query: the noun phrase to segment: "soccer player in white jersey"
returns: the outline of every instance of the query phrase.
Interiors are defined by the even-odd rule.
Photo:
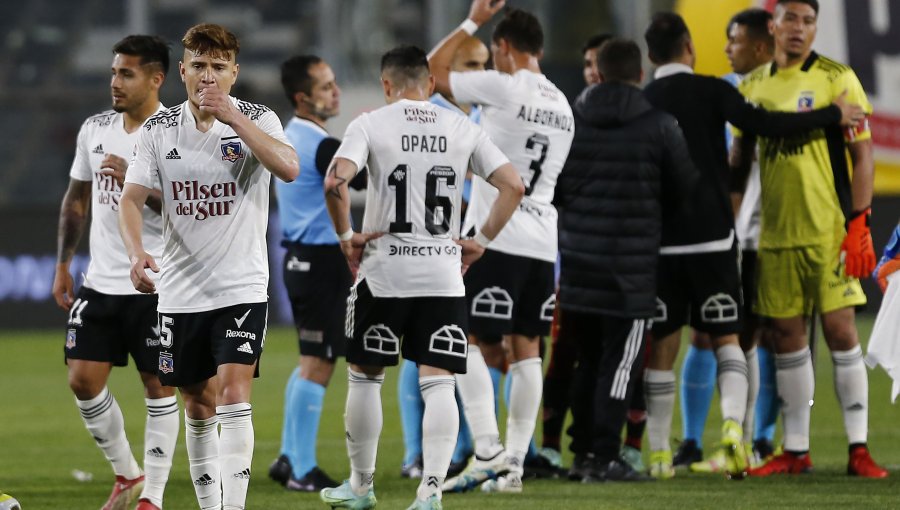
[[[266,331],[268,270],[266,246],[270,175],[291,182],[299,173],[296,153],[285,137],[279,117],[267,107],[242,101],[228,95],[239,73],[236,57],[240,47],[236,37],[220,25],[200,24],[189,29],[182,40],[185,50],[178,68],[189,99],[148,119],[138,139],[121,200],[120,227],[131,262],[131,281],[139,292],[159,292],[160,349],[158,355],[158,372],[163,385],[179,387],[185,403],[187,453],[196,494],[201,509],[244,509],[254,444],[250,399],[251,381],[257,371]],[[141,228],[142,207],[154,183],[160,183],[163,204],[164,244],[161,263],[145,249]],[[146,272],[161,272],[158,286]]]
[[[356,279],[348,300],[346,327],[349,382],[345,416],[346,439],[351,468],[351,478],[335,489],[322,489],[321,499],[334,508],[369,509],[376,505],[373,482],[378,441],[383,422],[380,393],[386,366],[397,365],[399,355],[418,364],[420,385],[425,406],[423,421],[423,474],[412,509],[441,509],[441,489],[457,438],[458,420],[453,374],[466,371],[467,336],[465,290],[462,275],[506,224],[524,194],[524,185],[509,161],[480,128],[463,116],[427,101],[435,86],[423,49],[404,45],[386,53],[382,59],[382,82],[387,106],[358,117],[350,125],[325,178],[326,202],[343,250]],[[462,185],[468,167],[499,191],[474,240],[455,240],[459,228]],[[354,233],[348,220],[350,207],[347,184],[364,166],[368,168],[367,204],[361,233]]]
[[[75,159],[71,167],[69,186],[62,203],[58,235],[58,259],[52,292],[59,306],[69,312],[65,351],[69,384],[88,430],[111,464],[116,477],[112,492],[103,509],[124,508],[140,493],[139,510],[161,509],[179,427],[178,408],[173,388],[162,387],[156,373],[156,359],[159,342],[156,314],[157,296],[137,293],[130,282],[128,256],[118,232],[118,211],[127,161],[132,153],[140,128],[147,118],[163,109],[157,94],[169,68],[169,48],[161,38],[145,35],[132,35],[121,40],[113,48],[114,57],[111,68],[111,88],[113,109],[90,117],[84,122],[78,136]],[[144,386],[147,415],[144,444],[145,452],[143,474],[133,455],[125,432],[123,414],[106,385],[112,366],[127,366],[129,353],[134,360]],[[160,214],[159,190],[150,193],[142,227],[148,252],[158,255],[162,252],[162,220]],[[76,296],[70,263],[86,225],[89,211],[92,216],[90,232],[91,262],[84,282]]]
[[[459,101],[483,104],[482,126],[497,146],[508,156],[526,185],[526,196],[509,222],[486,253],[483,261],[466,275],[467,302],[470,307],[470,348],[466,374],[457,378],[465,411],[475,442],[476,458],[460,476],[447,482],[446,490],[467,490],[508,470],[502,478],[484,489],[520,492],[524,459],[533,433],[542,393],[542,367],[539,352],[539,338],[548,334],[554,306],[554,264],[557,254],[557,213],[551,202],[557,177],[567,157],[573,138],[574,123],[571,109],[565,95],[540,72],[539,60],[542,54],[543,34],[539,21],[530,13],[513,9],[496,25],[490,46],[496,71],[451,73],[448,66],[458,45],[504,6],[504,1],[474,0],[467,19],[432,50],[429,59],[438,92]],[[483,390],[492,384],[485,362],[481,349],[496,351],[502,338],[509,345],[511,386],[505,452],[500,443],[492,393]],[[476,180],[462,233],[476,235],[496,192],[482,180]]]

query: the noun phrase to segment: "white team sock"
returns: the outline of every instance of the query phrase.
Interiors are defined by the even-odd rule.
[[[718,382],[720,397],[720,404],[723,420],[733,420],[740,424],[744,422],[748,396],[748,384],[747,364],[745,356],[739,345],[735,344],[730,344],[719,347],[715,352],[717,360]]]
[[[775,355],[776,373],[776,379],[779,397],[782,401],[782,407],[784,435],[784,450],[792,452],[804,452],[809,450],[810,403],[814,396],[814,377],[809,347],[805,347],[797,352]]]
[[[455,389],[454,376],[436,376],[420,377],[419,383],[425,407],[423,416],[422,431],[423,469],[421,482],[417,490],[418,499],[425,500],[435,493],[441,498],[441,489],[455,449],[459,426],[458,408],[455,402]]]
[[[644,385],[647,410],[647,422],[646,427],[651,451],[670,450],[669,438],[674,407],[676,388],[676,378],[673,370],[657,370],[646,368],[644,375]]]
[[[86,427],[112,466],[114,473],[127,479],[134,479],[141,475],[140,468],[131,451],[124,427],[124,417],[116,400],[109,392],[105,386],[100,394],[89,400],[82,401],[76,398],[76,402]]]
[[[532,438],[541,401],[543,385],[542,360],[538,357],[511,363],[509,373],[512,378],[510,393],[507,426],[506,451],[511,467],[521,474],[525,458]],[[488,386],[481,391],[487,392]]]
[[[145,399],[147,410],[147,417],[145,429],[145,440],[144,444],[145,452],[144,462],[145,482],[140,498],[147,499],[159,508],[163,508],[163,497],[165,488],[170,472],[180,424],[177,400],[175,396],[156,399]]]
[[[858,345],[849,351],[832,351],[832,357],[834,365],[834,377],[835,389],[842,409],[846,433],[850,444],[866,443],[867,439],[868,419],[868,381],[861,349]]]
[[[246,497],[251,475],[251,468],[254,445],[254,433],[252,421],[252,409],[250,403],[237,403],[216,407],[216,412],[221,428],[219,446],[219,461],[222,480],[222,496],[223,510],[244,510],[246,501]]]
[[[487,389],[492,388],[492,382],[489,371],[479,347],[470,343],[467,358],[467,373],[456,375],[456,384],[463,403],[465,416],[473,436],[476,456],[483,459],[493,458],[502,448],[495,411],[494,392]]]
[[[760,385],[759,364],[756,347],[745,353],[748,372],[748,387],[745,417],[743,421],[744,442],[749,444],[753,441],[755,416],[755,407]]]
[[[190,473],[199,505],[202,510],[220,509],[222,504],[222,493],[220,483],[219,446],[218,417],[214,416],[207,419],[190,419],[185,411],[185,434]]]
[[[346,434],[346,441],[351,467],[350,481],[352,490],[359,496],[366,494],[373,484],[378,442],[383,423],[381,400],[381,389],[385,375],[371,376],[348,369],[349,381],[344,419]]]

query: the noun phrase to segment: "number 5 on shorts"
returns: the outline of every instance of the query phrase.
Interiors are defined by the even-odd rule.
[[[171,348],[173,344],[173,335],[171,329],[168,327],[173,324],[174,320],[170,317],[164,316],[160,316],[160,345],[165,348]]]

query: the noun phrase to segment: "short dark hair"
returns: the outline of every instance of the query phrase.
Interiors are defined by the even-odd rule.
[[[613,35],[608,33],[600,33],[602,34],[597,34],[589,38],[582,47],[581,52],[583,54],[591,49],[597,49],[601,46],[607,41],[613,38]]]
[[[496,26],[492,36],[492,41],[496,42],[503,38],[516,50],[530,54],[537,55],[542,51],[544,36],[540,22],[532,13],[519,9],[509,9]]]
[[[632,40],[621,38],[611,38],[600,46],[597,58],[597,66],[604,82],[620,82],[633,83],[640,82],[642,69],[641,64],[642,59],[640,47]]]
[[[140,57],[140,65],[154,64],[159,66],[164,76],[168,74],[170,59],[170,50],[169,45],[162,37],[151,35],[128,35],[113,46],[113,53]]]
[[[420,81],[427,78],[430,74],[429,66],[427,56],[424,50],[416,46],[410,45],[401,45],[390,50],[383,55],[381,61],[381,72],[390,74],[392,80]]]
[[[324,61],[320,57],[313,55],[298,55],[290,58],[281,64],[281,81],[283,89],[292,106],[297,107],[295,96],[299,91],[309,95],[312,93],[313,79],[308,70],[313,66]]]
[[[673,60],[682,55],[685,41],[690,38],[689,29],[681,16],[673,12],[659,12],[654,15],[651,22],[644,35],[648,46],[649,57],[655,64],[664,64]]]
[[[726,28],[726,37],[730,34],[732,26],[737,25],[746,27],[747,34],[754,39],[761,39],[765,38],[767,41],[771,41],[772,37],[769,32],[769,24],[773,18],[771,13],[765,9],[757,8],[750,8],[739,12],[732,17]]]
[[[213,58],[221,58],[227,60],[236,59],[240,49],[239,41],[235,35],[221,25],[205,23],[192,26],[185,34],[182,40],[185,49],[196,54],[208,55]]]
[[[818,0],[777,0],[776,4],[779,5],[790,3],[802,3],[808,5],[813,8],[813,9],[817,15],[819,11],[819,4]]]

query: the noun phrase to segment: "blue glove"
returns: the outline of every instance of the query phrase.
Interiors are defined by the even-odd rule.
[[[882,257],[871,275],[876,280],[883,291],[885,290],[887,284],[886,279],[887,275],[892,273],[900,267],[900,260],[898,260],[898,254],[900,254],[900,224],[894,230],[889,240],[884,249]]]

